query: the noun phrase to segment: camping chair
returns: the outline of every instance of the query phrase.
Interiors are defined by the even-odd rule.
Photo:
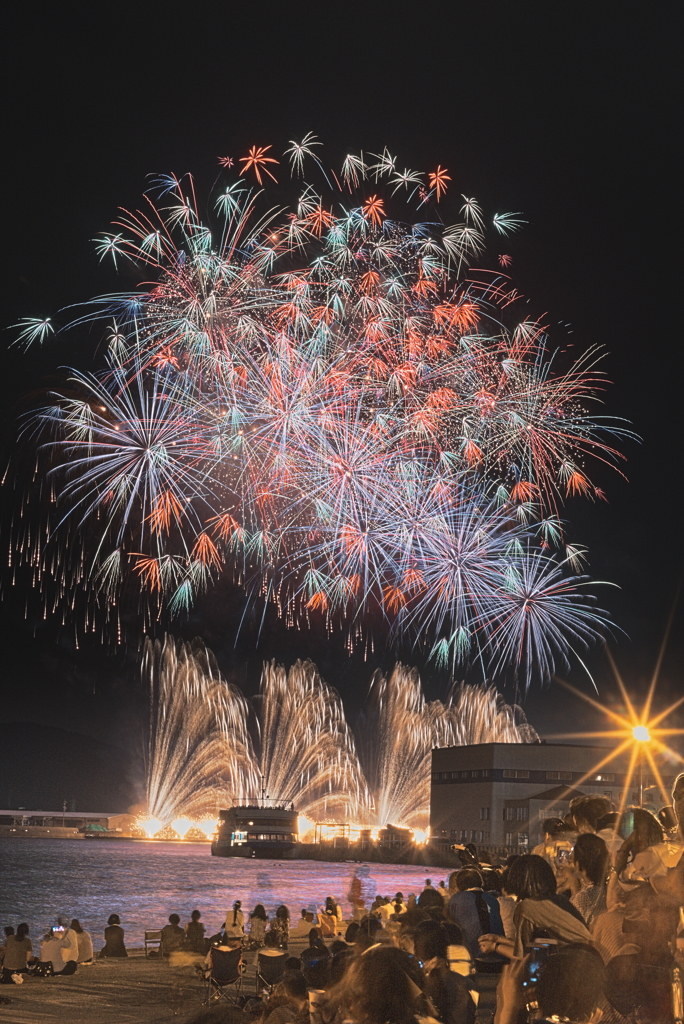
[[[161,930],[146,930],[144,933],[144,939],[145,957],[149,957],[148,949],[154,947],[161,953],[162,934]]]
[[[280,981],[284,972],[284,966],[289,955],[286,951],[281,954],[276,956],[267,956],[261,953],[258,953],[256,969],[256,995],[259,996],[262,987],[269,991],[276,984]]]
[[[228,998],[225,990],[231,987],[237,988],[237,992],[241,992],[244,966],[242,962],[242,949],[222,950],[216,947],[212,947],[209,954],[211,966],[205,976],[206,988],[204,1004],[208,1006],[212,999]]]

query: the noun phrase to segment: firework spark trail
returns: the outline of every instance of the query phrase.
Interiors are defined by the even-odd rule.
[[[339,695],[322,681],[316,668],[310,661],[298,662],[288,672],[273,662],[264,666],[259,697],[261,732],[261,763],[267,794],[285,802],[292,802],[308,817],[318,820],[328,817],[353,821],[366,821],[369,813],[367,787],[357,759],[353,737],[345,718]]]
[[[389,677],[377,670],[371,681],[368,700],[359,723],[360,753],[365,773],[374,801],[374,824],[384,827],[387,822],[424,830],[429,827],[431,753],[433,748],[488,742],[532,742],[538,737],[519,709],[506,704],[495,687],[466,685],[454,689],[446,702],[425,700],[417,670],[397,664]]]
[[[476,200],[464,197],[457,223],[445,224],[451,177],[441,165],[426,174],[403,170],[385,149],[371,163],[348,154],[339,177],[324,170],[318,140],[310,134],[286,151],[296,177],[312,168],[321,186],[306,181],[291,212],[268,205],[269,176],[278,162],[270,146],[253,146],[215,202],[218,227],[202,221],[191,176],[156,180],[144,211],[126,213],[99,242],[98,253],[152,274],[146,290],[95,299],[77,323],[109,322],[109,364],[96,376],[78,374],[30,424],[39,435],[37,478],[49,473],[59,496],[29,540],[23,520],[15,535],[15,552],[49,591],[45,606],[86,603],[86,628],[137,591],[147,625],[163,611],[180,615],[223,573],[233,577],[254,601],[271,600],[290,625],[319,616],[324,629],[347,629],[348,643],[384,621],[394,640],[426,643],[435,661],[452,669],[475,658],[515,670],[525,686],[536,672],[543,679],[602,634],[605,618],[586,595],[558,514],[566,496],[601,496],[589,479],[589,460],[617,465],[621,456],[606,440],[627,435],[617,421],[589,413],[603,386],[596,348],[562,370],[541,323],[514,317],[517,293],[500,273],[464,276],[470,264],[485,257],[487,223]],[[38,344],[55,328],[51,321],[24,321],[23,343]],[[509,235],[525,223],[518,213],[499,214],[490,222],[496,236]]]
[[[146,640],[142,674],[148,679],[150,699],[150,723],[147,763],[147,797],[149,815],[165,824],[183,815],[200,820],[216,815],[219,808],[234,799],[258,790],[259,782],[248,726],[248,705],[241,692],[222,680],[212,653],[198,640],[188,645],[166,636],[163,644]]]
[[[537,737],[520,710],[506,704],[493,686],[463,686],[454,690],[446,702],[424,700],[418,671],[398,664],[388,678],[377,671],[371,681],[367,701],[358,723],[358,742],[348,724],[339,695],[322,680],[314,663],[299,661],[287,671],[273,662],[265,664],[256,701],[258,734],[253,741],[250,729],[251,706],[238,689],[222,681],[213,656],[199,640],[185,645],[167,637],[163,645],[147,641],[142,672],[150,687],[150,731],[147,776],[148,811],[163,826],[178,818],[208,819],[233,801],[254,802],[261,791],[262,776],[268,798],[294,805],[300,813],[313,820],[335,819],[369,827],[391,824],[424,830],[428,827],[431,750],[437,746],[490,742],[533,742]]]

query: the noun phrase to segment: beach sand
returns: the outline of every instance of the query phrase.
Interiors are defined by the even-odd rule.
[[[194,958],[186,954],[175,954],[170,961],[159,958],[146,959],[142,951],[129,950],[129,958],[122,960],[96,960],[92,966],[81,966],[74,976],[47,978],[28,978],[23,985],[0,985],[0,996],[12,999],[11,1005],[0,1004],[0,1024],[133,1024],[159,1024],[172,1021],[183,1024],[201,1020],[203,1024],[252,1024],[254,1018],[224,1000],[208,1010],[203,1005],[204,989],[193,968]],[[482,996],[478,1010],[478,1022],[490,1021],[494,1007],[494,992],[498,977],[485,975],[479,978]],[[247,970],[243,978],[242,994],[253,995],[255,990],[255,953],[246,953]],[[290,940],[289,953],[297,957],[308,943]]]
[[[0,985],[0,996],[12,999],[11,1005],[0,1004],[0,1021],[15,1024],[101,1024],[154,1024],[171,1021],[184,1024],[201,1012],[204,989],[187,956],[174,963],[160,958],[146,959],[141,952],[129,951],[129,958],[124,960],[96,960],[92,966],[81,966],[74,976],[48,978],[28,978],[23,985]],[[210,1016],[218,1021],[247,1021],[248,1017],[239,1010],[225,1010],[228,1004],[223,1000],[223,1009],[214,1011]],[[243,994],[254,994],[254,967],[250,965],[243,979]]]

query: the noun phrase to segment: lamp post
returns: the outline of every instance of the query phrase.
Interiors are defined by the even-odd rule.
[[[644,757],[643,750],[643,745],[651,740],[648,728],[644,725],[638,725],[632,728],[633,737],[639,744],[638,752],[639,754],[639,807],[643,808],[643,761]]]

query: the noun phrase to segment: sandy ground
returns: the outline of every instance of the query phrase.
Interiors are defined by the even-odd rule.
[[[74,976],[47,978],[28,978],[23,985],[0,986],[0,996],[12,998],[11,1005],[0,1005],[0,1021],[15,1024],[51,1024],[55,1022],[76,1024],[153,1024],[170,1021],[186,1022],[192,1019],[202,1008],[204,989],[190,963],[173,964],[161,959],[147,959],[141,954],[132,953],[127,960],[96,960],[92,966],[81,966]],[[243,993],[254,993],[254,969],[250,968],[243,980]],[[248,1019],[240,1010],[216,1015],[217,1020]]]
[[[49,978],[28,978],[23,985],[0,985],[0,996],[12,999],[11,1005],[0,1004],[0,1024],[129,1024],[159,1024],[171,1021],[187,1024],[201,1019],[209,1024],[251,1024],[253,1019],[224,1001],[207,1013],[203,1012],[204,989],[193,968],[189,957],[181,955],[175,962],[158,959],[145,959],[143,952],[130,951],[129,959],[95,961],[94,965],[81,967],[74,976]],[[496,977],[486,976],[481,979],[482,994],[478,1015],[478,1021],[491,1021]],[[248,968],[243,980],[243,994],[252,995],[255,987],[254,954],[247,954]],[[298,955],[305,943],[290,943],[291,955]]]

